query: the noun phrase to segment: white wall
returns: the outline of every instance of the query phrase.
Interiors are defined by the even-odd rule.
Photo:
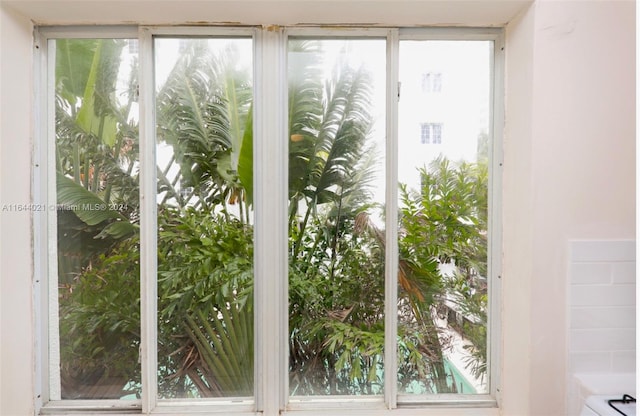
[[[29,212],[11,212],[3,211],[7,204],[27,204],[30,200],[30,163],[32,95],[32,30],[30,20],[0,8],[0,61],[1,65],[0,82],[0,415],[25,415],[33,413],[34,343],[33,329],[31,240]]]
[[[502,314],[503,334],[502,357],[503,371],[502,396],[505,415],[527,415],[529,410],[531,385],[530,367],[531,357],[531,299],[534,225],[532,220],[533,214],[533,197],[532,106],[534,62],[533,48],[534,44],[533,34],[535,9],[533,7],[511,22],[507,29],[505,90],[506,88],[505,108],[503,194],[503,309]]]
[[[510,311],[508,293],[504,312],[507,322],[513,310],[519,311],[519,318],[526,319],[528,307],[530,322],[523,322],[522,330],[528,338],[528,345],[519,352],[528,363],[529,415],[560,415],[566,412],[567,329],[566,294],[568,259],[568,240],[573,239],[635,239],[635,7],[632,1],[538,1],[516,22],[509,27],[507,102],[507,133],[505,151],[505,286],[523,284],[523,290],[530,289],[527,297]],[[506,358],[515,353],[515,341],[505,334]]]
[[[503,362],[503,415],[564,415],[566,407],[565,373],[567,368],[566,316],[567,250],[569,239],[635,239],[635,165],[634,96],[635,90],[634,3],[630,1],[539,1],[514,20],[513,15],[523,4],[495,1],[453,2],[425,1],[369,2],[369,7],[349,1],[350,14],[324,0],[279,12],[266,1],[254,1],[248,10],[253,21],[270,18],[280,20],[263,23],[306,22],[314,20],[313,9],[319,21],[366,22],[397,24],[443,23],[462,24],[501,24],[508,21],[506,124],[504,185]],[[0,160],[0,204],[29,203],[30,187],[30,137],[32,69],[31,20],[60,23],[95,22],[121,22],[146,19],[180,19],[181,13],[194,14],[199,3],[212,21],[225,21],[241,15],[237,6],[229,5],[230,15],[223,15],[223,1],[187,2],[184,8],[171,7],[171,3],[131,2],[131,9],[122,9],[124,3],[103,1],[74,2],[70,1],[4,1],[0,10],[1,39]],[[32,318],[32,274],[29,215],[0,212],[0,340],[0,415],[31,415],[34,378],[34,330]],[[9,5],[24,15],[8,10]]]

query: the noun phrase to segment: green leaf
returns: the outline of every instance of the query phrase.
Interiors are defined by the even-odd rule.
[[[106,226],[95,238],[105,238],[107,235],[115,239],[119,239],[131,236],[135,233],[138,227],[128,221],[119,220],[111,223]]]
[[[133,225],[120,213],[112,209],[98,196],[59,172],[57,172],[57,203],[64,209],[69,209],[74,212],[77,217],[88,225],[96,225],[108,220],[116,220],[124,224],[114,225],[111,230],[106,232],[108,235],[119,235],[128,229],[126,223],[130,224],[128,230],[133,230]]]
[[[98,115],[98,107],[105,107],[104,103],[98,103],[99,99],[105,101],[106,97],[101,96],[97,86],[101,74],[106,71],[103,56],[103,48],[106,41],[102,40],[98,42],[94,55],[84,92],[82,102],[82,106],[77,115],[77,124],[86,132],[94,135],[100,138],[102,142],[111,147],[115,144],[117,127],[117,123],[116,118],[104,111]]]
[[[252,117],[254,108],[250,107],[247,118],[238,161],[238,175],[240,182],[244,188],[246,193],[246,200],[247,204],[252,205],[253,201],[253,121]]]

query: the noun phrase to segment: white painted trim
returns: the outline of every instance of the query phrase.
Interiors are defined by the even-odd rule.
[[[432,27],[428,28],[401,28],[399,36],[401,40],[494,40],[500,38],[502,33],[502,28],[472,28],[468,27],[464,28],[442,27]]]
[[[334,416],[500,416],[500,411],[496,408],[479,408],[475,407],[471,408],[455,408],[439,406],[433,406],[428,408],[422,407],[405,407],[391,410],[382,408],[340,409],[322,409],[299,411],[288,411],[283,415],[290,416],[325,416],[329,415]]]
[[[48,385],[49,395],[48,400],[57,400],[61,399],[59,319],[58,283],[57,234],[57,210],[47,212],[47,230],[46,234],[48,249],[44,260],[47,265],[48,292],[47,296],[48,322],[48,343],[47,347],[48,353]],[[56,46],[54,41],[46,39],[47,58],[46,69],[47,76],[46,87],[46,121],[45,125],[47,142],[42,149],[46,149],[44,157],[46,173],[45,182],[47,188],[44,193],[48,206],[57,206],[56,175],[55,111],[54,101],[55,97],[55,60]]]
[[[286,42],[282,27],[272,27],[259,31],[255,60],[254,105],[254,194],[255,215],[254,238],[255,301],[257,350],[256,369],[256,397],[257,409],[267,415],[276,415],[284,408],[287,393],[288,369],[288,350],[281,345],[288,345],[288,246],[287,214],[288,190],[287,171],[288,167],[286,93]]]
[[[489,408],[498,406],[493,396],[489,394],[469,395],[471,394],[444,394],[422,395],[400,394],[398,400],[401,404],[400,407],[415,406],[419,406],[427,408],[437,406],[445,406],[453,408],[458,407],[468,407]]]
[[[490,164],[488,198],[489,203],[488,228],[491,238],[487,253],[489,261],[488,268],[488,295],[489,301],[487,319],[487,337],[488,347],[487,362],[490,392],[500,406],[501,402],[501,377],[502,361],[501,357],[502,349],[502,324],[501,320],[502,304],[502,272],[503,256],[502,217],[503,165],[504,161],[503,150],[505,114],[505,42],[504,31],[500,31],[494,41],[492,60],[491,65],[492,82],[491,97],[492,103],[491,107],[492,117],[489,135],[491,140],[490,153]]]
[[[389,410],[397,407],[397,396],[398,392],[397,383],[398,349],[397,337],[398,327],[398,278],[399,258],[398,225],[398,133],[398,105],[400,92],[399,77],[399,30],[392,29],[388,31],[387,43],[386,128],[386,147],[385,162],[386,166],[385,239],[385,336],[384,369],[385,402]]]
[[[157,405],[157,379],[158,369],[157,346],[158,339],[157,330],[157,209],[156,147],[155,89],[153,37],[150,29],[142,26],[139,30],[139,118],[140,200],[140,273],[141,336],[140,353],[141,357],[142,409],[143,413],[148,413],[154,410]]]
[[[290,412],[299,412],[316,411],[321,409],[327,412],[331,411],[332,415],[337,409],[343,411],[368,409],[375,410],[380,410],[388,408],[382,395],[366,396],[353,396],[343,395],[337,396],[315,396],[290,398],[287,408],[287,414]]]
[[[167,413],[176,414],[199,413],[213,413],[217,414],[221,413],[238,415],[239,414],[255,414],[255,402],[253,398],[241,397],[237,398],[219,398],[195,399],[164,399],[158,400],[157,407],[151,414],[163,414]]]
[[[50,39],[88,38],[89,39],[109,39],[138,38],[138,26],[123,26],[41,26],[37,28],[43,37]]]
[[[390,29],[382,27],[377,27],[355,26],[351,27],[347,26],[333,26],[329,27],[323,26],[304,26],[301,25],[293,27],[286,27],[286,33],[289,37],[302,38],[312,38],[347,39],[378,38],[383,39],[387,38]]]
[[[143,26],[151,35],[153,37],[178,37],[183,38],[196,37],[217,38],[222,37],[226,38],[231,37],[252,37],[255,33],[255,29],[249,26],[245,27],[213,26]]]
[[[42,410],[42,414],[71,414],[80,412],[103,411],[125,411],[134,410],[139,413],[141,408],[141,400],[131,400],[127,401],[121,400],[57,400],[49,402]]]
[[[256,127],[261,122],[262,110],[258,108],[258,92],[264,82],[264,76],[262,72],[263,60],[263,53],[262,34],[256,30],[253,49],[254,54],[253,61],[253,155],[252,161],[253,165],[254,211],[254,308],[254,390],[255,409],[259,410],[263,408],[265,389],[262,379],[265,371],[263,361],[265,357],[262,353],[264,342],[264,329],[261,324],[261,315],[258,311],[262,304],[267,300],[263,300],[263,284],[258,281],[264,278],[258,267],[261,262],[258,251],[261,247],[257,240],[258,234],[257,229],[263,221],[258,210],[262,201],[258,201],[260,193],[257,189],[262,172],[259,163],[258,149],[262,146],[257,142],[261,135]]]
[[[37,104],[34,109],[34,126],[35,139],[32,144],[32,199],[35,206],[44,207],[46,212],[32,212],[33,248],[33,269],[34,289],[33,293],[35,309],[33,319],[35,331],[35,389],[34,396],[36,412],[40,409],[50,398],[49,336],[50,315],[49,304],[49,296],[51,284],[49,277],[49,230],[50,218],[56,214],[50,212],[47,191],[50,185],[48,179],[49,168],[48,157],[48,140],[41,140],[48,137],[50,126],[49,100],[52,99],[48,77],[50,70],[48,66],[46,40],[39,31],[34,31],[34,71],[35,77],[33,95],[33,102]]]

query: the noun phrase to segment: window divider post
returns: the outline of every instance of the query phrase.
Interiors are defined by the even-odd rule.
[[[254,251],[256,364],[255,371],[256,407],[266,415],[277,415],[284,409],[288,395],[288,295],[287,204],[288,182],[287,178],[288,164],[287,129],[286,37],[282,28],[277,26],[267,26],[258,31],[254,64],[255,79],[254,86],[254,194],[255,212]]]
[[[149,28],[141,27],[139,32],[140,52],[140,120],[139,124],[140,144],[140,230],[140,271],[141,339],[140,351],[142,390],[142,414],[150,413],[157,405],[157,372],[158,368],[157,351],[157,235],[156,172],[155,97],[155,86],[153,48],[153,38]]]
[[[385,231],[386,235],[385,268],[385,309],[384,392],[386,406],[390,409],[397,408],[397,334],[398,324],[397,315],[398,277],[398,226],[397,222],[398,202],[398,116],[399,84],[399,41],[398,30],[390,29],[387,36],[387,49],[386,124],[386,197],[386,206]]]

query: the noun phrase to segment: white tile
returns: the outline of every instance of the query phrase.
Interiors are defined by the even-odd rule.
[[[570,280],[571,284],[607,284],[612,282],[612,263],[572,263],[570,271]]]
[[[573,374],[582,372],[589,373],[602,373],[611,371],[611,352],[571,352],[569,355],[569,372]]]
[[[620,372],[600,373],[596,374],[590,373],[580,373],[573,376],[580,384],[580,394],[583,398],[592,395],[603,395],[616,394],[627,391],[635,391],[636,379],[635,371]]]
[[[635,349],[631,351],[614,351],[611,353],[612,357],[612,372],[634,372],[636,367],[636,354]]]
[[[570,311],[570,328],[575,329],[593,329],[600,328],[604,329],[609,328],[627,328],[632,329],[636,328],[636,311],[634,306],[626,306],[624,307],[572,307]]]
[[[636,283],[636,262],[620,262],[618,263],[609,263],[612,267],[612,277],[614,283]]]
[[[574,240],[570,242],[570,260],[572,263],[579,262],[606,262],[635,261],[635,240]]]
[[[570,287],[570,306],[635,306],[635,285],[624,284],[626,285],[574,285]]]
[[[635,350],[635,329],[572,329],[570,332],[569,351],[576,352],[594,352],[598,351],[601,352],[623,350]]]

